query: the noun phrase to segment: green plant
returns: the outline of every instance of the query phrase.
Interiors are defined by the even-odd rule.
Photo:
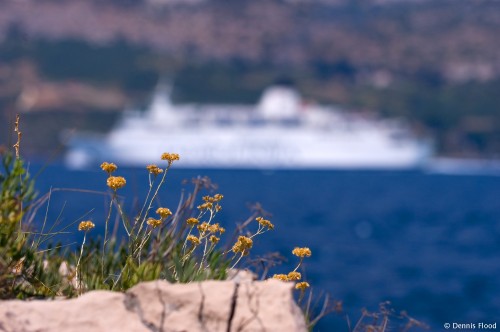
[[[29,269],[32,265],[34,258],[34,252],[27,244],[29,235],[22,231],[23,227],[23,220],[26,220],[25,215],[30,209],[35,196],[34,187],[33,183],[24,167],[22,160],[13,156],[13,154],[4,149],[1,154],[0,189],[0,298],[5,298],[9,297],[22,289],[19,281],[23,275],[28,276]]]
[[[84,238],[76,264],[75,275],[78,293],[93,289],[125,290],[142,281],[164,279],[174,282],[188,282],[211,279],[225,279],[229,268],[235,268],[243,257],[247,256],[253,245],[253,238],[275,227],[272,223],[262,217],[257,217],[257,230],[253,233],[240,234],[231,249],[218,247],[221,236],[226,229],[214,220],[222,208],[221,203],[223,196],[219,194],[202,196],[202,203],[196,206],[197,195],[203,188],[210,187],[208,179],[195,179],[193,192],[182,198],[173,214],[169,208],[157,206],[160,190],[164,186],[166,177],[173,163],[179,159],[178,154],[164,153],[160,158],[168,163],[164,169],[152,164],[146,167],[149,174],[149,190],[138,214],[132,219],[128,218],[123,211],[123,203],[118,198],[118,190],[126,185],[126,179],[120,176],[113,176],[118,167],[112,163],[105,162],[100,167],[108,174],[107,185],[111,190],[109,210],[104,223],[104,237],[102,243],[95,242],[85,245],[87,233],[95,226],[92,221],[82,221],[79,226],[79,230],[85,232]],[[111,219],[113,208],[116,212],[127,235],[119,243],[115,236],[110,237],[108,225]]]

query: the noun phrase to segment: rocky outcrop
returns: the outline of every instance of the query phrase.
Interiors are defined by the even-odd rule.
[[[204,331],[306,331],[303,314],[294,301],[292,294],[292,284],[273,280],[257,282],[245,281],[238,282],[234,281],[209,281],[187,284],[173,284],[163,281],[155,281],[142,283],[123,293],[104,291],[94,291],[85,294],[76,299],[48,301],[43,300],[29,301],[12,300],[0,302],[0,331],[11,332],[36,332],[57,331],[79,332],[96,331],[109,332],[120,331],[155,332],[184,331],[189,332]]]

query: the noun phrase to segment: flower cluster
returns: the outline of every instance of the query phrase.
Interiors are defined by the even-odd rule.
[[[296,281],[301,279],[302,278],[301,273],[294,271],[290,272],[287,276],[288,280],[292,281]]]
[[[79,232],[80,231],[88,231],[94,228],[95,226],[95,224],[91,221],[81,221],[78,227]]]
[[[225,232],[225,228],[218,223],[214,223],[214,218],[221,208],[218,202],[222,200],[223,195],[219,194],[212,196],[202,196],[203,202],[198,208],[200,211],[197,217],[191,217],[186,219],[186,223],[189,227],[189,231],[185,242],[183,246],[183,250],[186,249],[187,242],[191,242],[192,245],[185,254],[187,257],[193,253],[197,246],[204,242],[203,249],[203,255],[200,262],[200,268],[204,266],[207,259],[216,247],[216,244],[220,242],[220,235]],[[198,232],[197,236],[190,234],[193,230]],[[202,218],[207,215],[207,218]],[[207,221],[202,221],[204,219]]]
[[[206,202],[202,204],[197,207],[198,209],[203,210],[208,210],[213,208],[213,203],[209,202]]]
[[[132,241],[132,258],[140,260],[146,250],[153,246],[156,242],[150,242],[151,236],[157,236],[156,241],[160,242],[164,233],[176,240],[184,240],[183,243],[174,243],[175,249],[179,248],[182,267],[186,266],[186,262],[193,265],[197,271],[195,277],[212,268],[215,260],[221,255],[225,258],[229,254],[231,260],[226,263],[232,265],[231,270],[249,254],[253,247],[255,237],[275,228],[271,221],[255,215],[246,222],[242,228],[250,225],[257,230],[239,236],[232,246],[223,250],[216,251],[226,229],[216,222],[217,214],[222,208],[221,202],[225,197],[220,193],[203,196],[197,211],[192,211],[193,201],[189,201],[188,210],[184,211],[184,204],[179,209],[183,212],[178,215],[186,215],[184,225],[178,226],[176,217],[172,222],[172,230],[165,228],[166,224],[172,219],[173,213],[168,207],[156,207],[156,216],[151,213],[153,203],[159,200],[157,196],[160,188],[165,182],[166,175],[172,163],[180,160],[179,154],[166,152],[161,155],[161,160],[168,162],[168,166],[162,168],[158,167],[165,162],[150,164],[145,167],[148,172],[149,190],[144,204],[133,225],[125,218],[121,205],[118,199],[117,190],[126,186],[127,181],[123,176],[115,176],[118,168],[114,163],[104,162],[100,166],[103,171],[107,173],[107,186],[113,190],[109,213],[104,225],[105,231],[102,252],[103,267],[105,257],[106,245],[110,240],[108,236],[108,223],[112,215],[111,210],[115,205],[126,231]],[[275,275],[275,278],[286,281],[301,281],[301,275],[297,269],[287,274]],[[90,220],[79,223],[78,230],[87,232],[96,226]],[[209,179],[203,178],[193,183],[209,190],[214,188]],[[296,252],[301,257],[309,257],[311,252]],[[173,276],[179,275],[178,267],[174,266]],[[78,270],[83,252],[82,248],[77,265]],[[86,236],[85,232],[82,247],[84,248]],[[307,248],[296,248],[295,250],[304,250]],[[159,174],[161,179],[156,179]],[[102,274],[107,274],[103,269]],[[197,188],[194,194],[198,193]],[[254,216],[256,221],[252,221]]]
[[[106,172],[110,175],[118,168],[116,164],[113,163],[103,162],[100,167],[101,167],[102,170]]]
[[[160,219],[148,218],[146,222],[149,225],[154,228],[155,228],[161,225],[162,224],[162,220]]]
[[[242,253],[243,256],[248,255],[249,251],[252,247],[253,245],[253,241],[251,238],[244,236],[239,236],[237,242],[233,245],[232,250],[235,253]]]
[[[125,186],[126,182],[125,178],[124,178],[120,176],[114,177],[116,176],[109,176],[107,180],[107,186],[112,189],[116,191],[116,190],[121,188]]]
[[[207,232],[214,234],[219,233],[219,234],[223,234],[225,232],[225,228],[221,227],[219,223],[211,224],[207,222],[204,222],[196,227],[198,230],[202,235]],[[188,220],[188,225],[190,221],[191,222],[195,223],[199,220],[198,219],[192,218],[189,219]]]
[[[213,203],[218,202],[222,200],[223,196],[222,194],[216,194],[212,197],[207,195],[202,198],[204,202],[209,202]]]
[[[225,232],[225,228],[221,227],[219,224],[220,223],[217,223],[213,224],[208,227],[208,231],[213,234],[217,233],[222,234]]]
[[[205,202],[200,205],[197,208],[201,210],[211,210],[215,205],[215,211],[218,212],[223,208],[217,203],[219,202],[223,199],[223,195],[221,194],[216,194],[213,196],[205,196],[201,199]]]
[[[296,290],[297,289],[303,291],[307,288],[310,287],[309,283],[307,282],[300,282],[295,285]]]
[[[297,281],[301,279],[302,277],[301,273],[294,271],[291,272],[287,274],[289,275],[283,274],[277,274],[273,275],[273,279],[275,279],[283,281]]]
[[[274,274],[273,279],[275,279],[283,281],[289,281],[288,276],[285,274]]]
[[[203,222],[203,223],[197,226],[197,228],[201,235],[202,234],[203,234],[209,230],[210,224],[207,222]]]
[[[264,227],[266,227],[270,230],[272,230],[274,229],[274,225],[268,220],[264,219],[261,217],[257,217],[256,219],[259,224]]]
[[[157,165],[153,164],[146,166],[146,168],[149,172],[149,173],[154,175],[155,176],[159,175],[159,174],[163,173],[163,169],[159,168]]]
[[[193,246],[201,245],[200,244],[201,242],[199,238],[193,235],[189,235],[188,237],[187,235],[187,240],[193,244]]]
[[[295,247],[292,252],[292,254],[296,256],[301,258],[306,257],[310,257],[311,255],[312,254],[310,249],[306,247],[301,248],[297,247]]]
[[[157,209],[156,212],[162,219],[164,219],[172,215],[172,212],[167,208],[161,207]]]
[[[193,227],[199,223],[199,220],[196,218],[188,218],[186,221],[186,222],[189,226]]]
[[[179,154],[175,153],[163,153],[161,156],[161,160],[167,160],[170,166],[173,162],[174,161],[178,161],[180,159]]]
[[[202,196],[202,201],[198,208],[198,215],[186,219],[184,227],[179,227],[178,239],[183,238],[184,242],[180,248],[182,267],[190,257],[195,259],[194,265],[198,271],[198,276],[205,269],[213,267],[212,255],[226,230],[220,224],[215,222],[217,213],[222,209],[221,202],[224,197],[222,194],[218,194]],[[142,258],[142,250],[149,247],[149,240],[157,228],[159,228],[158,241],[160,241],[162,227],[173,214],[169,208],[163,207],[157,207],[155,217],[148,217],[153,202],[157,201],[157,195],[160,187],[164,182],[167,172],[172,163],[180,160],[179,154],[166,152],[161,155],[161,160],[168,162],[168,167],[161,168],[154,164],[150,164],[146,166],[149,176],[150,191],[147,196],[145,204],[136,220],[140,225],[138,229],[134,228],[128,229],[128,223],[124,218],[124,225],[129,236],[134,235],[134,239],[138,239],[137,250],[133,251],[134,258]],[[224,257],[231,252],[231,269],[237,266],[240,261],[250,253],[254,243],[253,239],[257,236],[274,229],[275,225],[269,220],[255,215],[257,224],[251,219],[244,223],[245,228],[250,222],[257,230],[244,236],[240,234],[230,250],[223,252]],[[286,274],[274,274],[273,279],[289,282],[296,282],[295,288],[301,291],[301,299],[310,284],[302,279],[302,274],[297,270],[301,267],[305,257],[311,257],[312,253],[308,247],[295,247],[291,253],[300,259],[294,270]],[[120,214],[123,218],[122,210],[117,198],[116,191],[126,185],[126,179],[121,176],[112,176],[118,168],[115,163],[103,162],[100,166],[103,171],[107,173],[107,186],[114,191],[110,208],[110,212],[114,202],[118,207]],[[96,227],[92,221],[81,221],[77,230],[86,232]],[[107,239],[108,223],[111,213],[105,221],[105,231],[103,249],[103,265]],[[194,183],[202,185],[207,189],[211,188],[210,181],[205,178]],[[85,233],[76,269],[78,271],[87,233]],[[162,173],[157,189],[153,191],[156,177]],[[174,230],[170,234],[174,234],[177,224],[172,221]],[[143,230],[144,223],[148,225],[149,229]],[[202,257],[191,257],[202,252]],[[189,207],[190,214],[192,206],[190,202]],[[174,271],[175,276],[180,271]],[[154,192],[150,199],[150,192]]]
[[[296,247],[292,250],[292,254],[299,257],[300,261],[293,271],[292,271],[287,274],[274,274],[273,279],[284,281],[298,281],[302,279],[302,276],[300,272],[297,272],[298,268],[302,265],[303,259],[305,257],[309,257],[313,254],[310,249],[306,247],[301,248]],[[296,284],[295,288],[303,291],[307,288],[310,287],[309,283],[303,281]]]

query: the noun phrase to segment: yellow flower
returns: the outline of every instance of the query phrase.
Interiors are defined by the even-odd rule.
[[[225,232],[225,229],[222,227],[220,227],[219,223],[215,223],[217,224],[210,225],[208,229],[211,233],[215,233],[219,232],[219,234],[221,234]]]
[[[193,227],[194,226],[198,224],[199,222],[200,221],[196,218],[190,218],[186,220],[186,222],[188,225]]]
[[[233,246],[232,249],[233,252],[236,253],[242,252],[244,249],[241,248],[241,243],[237,241]]]
[[[113,163],[103,162],[100,167],[101,167],[101,169],[109,174],[113,173],[117,168],[116,164]]]
[[[163,153],[161,157],[161,160],[167,160],[170,166],[173,162],[174,161],[178,161],[180,159],[179,154],[175,153]]]
[[[251,238],[244,236],[239,236],[237,242],[233,245],[232,250],[235,254],[240,252],[244,255],[248,255],[248,250],[252,248],[253,244],[253,240]]]
[[[206,202],[202,204],[197,207],[197,208],[201,210],[206,209],[211,209],[213,207],[213,203],[209,202]]]
[[[242,243],[242,246],[246,249],[248,249],[252,248],[253,244],[253,240],[251,238],[244,236],[239,236],[238,238],[238,242]]]
[[[297,247],[295,247],[292,252],[292,254],[301,258],[306,257],[310,257],[312,254],[311,250],[309,248],[305,247],[301,248]]]
[[[275,279],[283,281],[289,281],[288,277],[286,276],[288,275],[282,274],[274,274],[273,279]]]
[[[221,211],[222,207],[218,204],[216,204],[215,208],[216,212],[217,212]]]
[[[154,228],[155,228],[161,225],[162,224],[162,220],[158,219],[151,218],[147,218],[149,219],[145,222],[149,225]]]
[[[272,230],[274,229],[274,225],[268,220],[264,219],[261,217],[257,217],[256,219],[260,225],[261,225],[268,228],[268,229]]]
[[[214,244],[218,243],[220,239],[220,238],[217,237],[213,235],[211,236],[210,237],[210,242],[212,242]]]
[[[107,186],[116,191],[116,190],[121,188],[125,186],[126,182],[125,178],[118,176],[119,177],[110,176],[107,180]]]
[[[88,231],[94,228],[95,226],[95,224],[91,221],[81,221],[78,227],[79,232],[80,231]]]
[[[203,222],[203,223],[197,226],[198,231],[203,234],[204,233],[209,230],[210,225],[207,222]]]
[[[300,290],[304,290],[309,287],[310,287],[309,283],[307,282],[300,282],[295,285],[295,288]]]
[[[223,196],[222,194],[215,194],[213,197],[209,196],[208,195],[203,197],[202,199],[206,202],[212,203],[217,202],[221,200],[222,200]]]
[[[198,237],[191,235],[190,234],[187,238],[187,240],[191,242],[194,246],[196,246],[200,244],[200,239]]]
[[[301,279],[301,273],[297,272],[290,272],[287,277],[288,277],[289,280],[294,280],[296,281]]]
[[[149,171],[149,173],[154,175],[155,176],[163,172],[163,169],[159,168],[157,165],[153,164],[149,165],[145,168]]]
[[[172,212],[167,208],[166,208],[161,207],[156,210],[157,215],[158,213],[162,219],[166,218],[171,215],[172,215]]]

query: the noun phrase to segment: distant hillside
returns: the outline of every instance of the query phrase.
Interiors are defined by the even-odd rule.
[[[136,45],[147,46],[181,59],[187,57],[201,61],[221,61],[236,60],[255,63],[269,63],[277,65],[312,66],[325,68],[325,75],[336,70],[353,71],[370,75],[381,69],[400,75],[436,75],[450,82],[462,82],[470,79],[489,80],[500,76],[500,45],[497,34],[500,29],[500,1],[386,1],[291,1],[256,0],[228,1],[221,0],[205,1],[163,1],[159,0],[106,2],[82,0],[50,0],[0,1],[0,37],[6,38],[9,30],[15,27],[24,33],[27,38],[39,38],[51,40],[80,39],[100,46],[120,39]]]
[[[352,111],[376,112],[384,116],[405,118],[417,132],[435,137],[438,150],[446,155],[500,157],[500,44],[497,36],[500,29],[500,1],[464,0],[144,0],[32,0],[12,1],[0,0],[0,109],[4,120],[17,111],[28,111],[34,114],[25,116],[27,123],[47,125],[31,143],[36,151],[58,144],[60,130],[75,128],[107,130],[126,104],[144,103],[160,74],[167,76],[175,81],[174,100],[179,101],[255,102],[263,89],[279,77],[293,80],[308,100],[339,104]],[[61,123],[49,119],[50,112],[58,112]],[[6,133],[7,121],[0,121],[0,132]]]

